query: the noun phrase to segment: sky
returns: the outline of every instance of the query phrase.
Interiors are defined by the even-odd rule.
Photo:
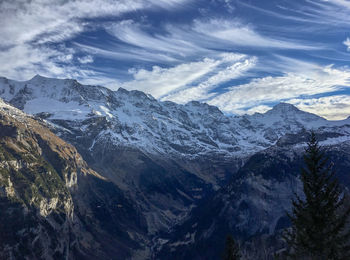
[[[168,100],[183,104],[196,100],[217,106],[226,114],[249,114],[266,111],[279,102],[290,103],[305,111],[317,114],[331,120],[346,119],[350,113],[350,0],[135,0],[1,0],[0,5],[0,76],[16,80],[28,80],[37,74],[55,78],[74,78],[84,84],[101,85],[116,90],[120,87],[130,90],[141,90],[162,101]]]

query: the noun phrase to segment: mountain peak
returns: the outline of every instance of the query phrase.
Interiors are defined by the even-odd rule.
[[[36,80],[46,78],[40,75],[41,74],[36,74],[35,76],[30,79],[31,80]]]
[[[118,94],[130,96],[132,96],[143,99],[148,99],[154,101],[156,100],[153,96],[142,91],[136,90],[128,90],[124,88],[120,87],[119,88],[116,92]]]
[[[273,105],[273,109],[289,108],[300,110],[298,108],[291,104],[289,103],[281,102],[279,103],[274,106]]]
[[[204,111],[202,110],[207,110],[209,112],[213,114],[217,114],[221,115],[223,114],[218,107],[210,105],[204,102],[201,102],[193,100],[194,101],[190,101],[184,105],[186,106],[184,107],[190,108],[194,108]]]
[[[123,94],[127,94],[130,92],[128,90],[122,87],[119,87],[117,91],[115,92]]]
[[[267,122],[267,120],[271,126],[271,124],[282,125],[285,127],[289,128],[293,126],[302,125],[307,128],[312,128],[319,127],[326,124],[327,120],[317,115],[307,112],[300,110],[292,104],[286,103],[279,103],[260,117]]]
[[[283,113],[293,111],[297,112],[302,111],[298,109],[298,108],[291,104],[282,102],[277,104],[269,111],[267,112],[278,112]]]
[[[34,83],[38,83],[47,82],[49,80],[56,80],[56,79],[45,77],[41,75],[37,74],[35,76],[31,78],[28,82]]]

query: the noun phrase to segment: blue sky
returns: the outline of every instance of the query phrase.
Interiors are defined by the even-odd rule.
[[[344,0],[172,0],[71,0],[5,0],[0,2],[0,75],[17,80],[28,80],[36,74],[59,78],[74,78],[85,84],[103,85],[112,89],[124,88],[141,90],[161,100],[169,100],[179,103],[197,100],[217,106],[226,113],[238,114],[264,112],[280,101],[294,104],[301,109],[332,119],[343,119],[350,115],[350,30],[350,1]]]

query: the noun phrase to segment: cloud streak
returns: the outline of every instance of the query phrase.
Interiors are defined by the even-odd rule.
[[[350,39],[348,38],[342,43],[347,47],[347,51],[350,51]]]
[[[299,97],[303,97],[338,91],[343,89],[349,85],[350,75],[350,71],[348,70],[336,69],[329,66],[308,71],[301,71],[298,73],[287,73],[283,76],[273,77],[269,76],[264,78],[254,79],[250,82],[246,84],[230,87],[228,91],[215,97],[208,101],[209,104],[218,106],[222,110],[226,112],[242,114],[247,110],[254,106],[260,105],[271,102],[278,102],[281,100],[286,100]]]
[[[94,60],[92,56],[90,55],[86,55],[88,56],[80,57],[77,58],[80,63],[83,64],[93,63]]]
[[[117,17],[127,13],[134,12],[139,10],[159,8],[164,9],[174,9],[182,7],[190,1],[188,0],[172,0],[168,1],[162,0],[122,0],[118,1],[110,0],[87,0],[65,1],[43,0],[41,1],[0,1],[0,32],[2,39],[0,42],[0,59],[3,65],[0,71],[2,75],[22,80],[32,76],[36,73],[42,73],[43,75],[57,77],[76,77],[80,78],[85,75],[94,75],[99,74],[79,66],[94,62],[91,55],[86,55],[85,58],[77,57],[78,64],[74,64],[74,55],[80,51],[65,47],[65,42],[74,38],[86,31],[91,30],[90,20],[102,17]]]
[[[59,38],[51,37],[51,41],[60,40],[71,37],[82,30],[83,24],[82,19],[111,16],[117,16],[124,13],[136,11],[142,9],[150,9],[155,7],[168,8],[174,8],[187,2],[186,0],[160,0],[156,1],[152,0],[122,0],[118,1],[110,0],[86,0],[67,1],[44,0],[42,1],[2,1],[0,4],[0,13],[1,17],[0,22],[0,28],[3,39],[1,44],[6,45],[17,44],[35,40],[38,36],[53,33],[60,34]]]
[[[267,37],[262,35],[254,30],[251,26],[242,24],[238,21],[232,20],[215,19],[211,19],[207,21],[200,20],[196,20],[194,26],[194,31],[207,36],[213,38],[214,42],[221,41],[227,44],[239,45],[240,46],[251,46],[257,48],[268,48],[291,49],[302,49],[306,50],[311,49],[318,49],[319,47],[301,43],[297,41],[293,41],[285,39],[280,39],[272,37]]]
[[[123,83],[121,86],[128,89],[137,89],[151,94],[157,98],[163,98],[167,95],[169,100],[169,95],[187,88],[208,77],[208,75],[221,69],[219,68],[226,64],[233,64],[243,58],[243,55],[228,53],[221,55],[218,59],[207,58],[194,62],[185,63],[169,68],[163,68],[155,66],[150,70],[141,69],[139,70],[129,70],[134,79],[131,81]],[[228,78],[228,75],[221,74],[219,72],[213,76],[209,76],[209,83],[202,83],[202,87],[205,84],[212,86],[215,81],[223,81],[224,77]],[[212,84],[209,84],[210,80]]]
[[[188,56],[195,52],[204,51],[204,49],[182,38],[177,38],[169,34],[165,35],[155,34],[156,33],[151,34],[146,31],[147,26],[143,26],[131,20],[126,20],[121,22],[107,26],[107,31],[112,35],[121,41],[127,44],[154,52],[170,53],[171,55],[180,56]]]
[[[287,102],[296,106],[300,109],[312,113],[317,114],[327,119],[332,120],[342,120],[347,118],[350,114],[350,96],[346,95],[336,95],[332,96],[318,98],[306,99],[292,99]]]
[[[174,93],[171,93],[163,97],[162,100],[169,100],[174,102],[183,104],[193,100],[206,101],[216,94],[211,91],[222,84],[231,80],[236,79],[244,75],[248,71],[255,66],[257,61],[256,57],[251,57],[241,56],[239,59],[231,61],[234,63],[224,67],[217,71],[202,82],[194,86],[183,89]]]

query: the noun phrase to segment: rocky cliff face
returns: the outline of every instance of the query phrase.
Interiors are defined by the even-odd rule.
[[[21,259],[25,258],[36,259],[95,259],[99,257],[113,258],[116,254],[125,258],[131,255],[133,250],[141,249],[144,244],[143,237],[145,233],[143,226],[145,221],[141,218],[137,208],[122,193],[116,186],[89,168],[76,149],[52,133],[43,122],[39,122],[0,100],[0,208],[1,212],[0,230],[0,259]]]

